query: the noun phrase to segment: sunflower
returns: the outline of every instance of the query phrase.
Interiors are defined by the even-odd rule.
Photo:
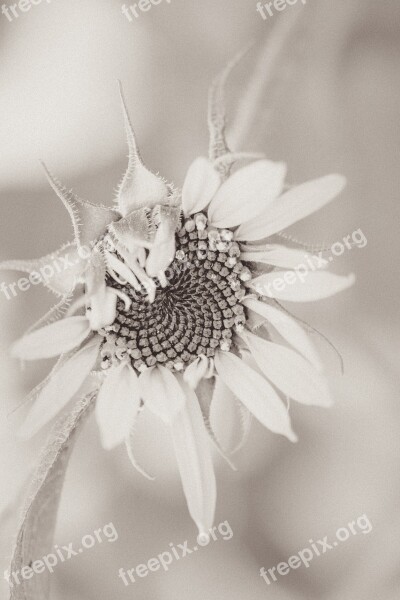
[[[280,301],[317,300],[347,289],[354,279],[326,273],[326,261],[319,259],[322,269],[315,269],[309,259],[307,277],[297,278],[299,265],[309,258],[304,249],[282,245],[278,233],[327,204],[341,192],[346,181],[340,175],[332,175],[291,188],[285,184],[286,166],[254,153],[231,153],[226,143],[224,113],[218,106],[224,77],[218,79],[210,95],[209,119],[211,138],[209,158],[199,157],[191,164],[181,191],[150,171],[141,158],[121,87],[120,91],[129,149],[128,169],[118,189],[115,208],[107,208],[84,201],[65,188],[45,167],[47,178],[70,214],[75,235],[74,241],[53,254],[37,260],[5,262],[0,268],[24,271],[35,277],[62,259],[69,268],[55,270],[43,283],[61,297],[57,305],[12,347],[13,355],[25,361],[60,356],[50,375],[28,396],[33,405],[20,429],[23,437],[34,435],[75,397],[97,393],[96,416],[103,446],[108,450],[125,443],[134,466],[143,472],[133,456],[134,428],[143,411],[149,411],[169,428],[190,513],[203,539],[212,525],[216,500],[216,486],[211,450],[213,444],[230,461],[229,450],[221,445],[215,415],[230,404],[239,405],[243,425],[251,415],[273,432],[296,442],[285,399],[316,406],[330,406],[331,400],[318,356],[302,325],[280,306]],[[279,276],[286,285],[274,285]]]

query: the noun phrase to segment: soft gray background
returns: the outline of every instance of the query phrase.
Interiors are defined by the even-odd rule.
[[[151,428],[139,455],[149,470],[159,476],[154,484],[133,473],[123,450],[108,454],[100,449],[96,428],[90,423],[74,454],[62,503],[56,542],[63,546],[113,520],[120,534],[118,543],[99,546],[59,568],[53,578],[55,600],[77,600],[139,598],[243,599],[395,600],[400,590],[399,442],[398,345],[399,168],[400,4],[395,0],[310,0],[307,7],[295,6],[266,23],[256,12],[253,0],[176,0],[156,6],[130,24],[121,13],[119,0],[55,0],[38,6],[11,23],[0,17],[0,164],[1,258],[39,256],[54,249],[72,234],[62,206],[46,186],[37,159],[43,157],[57,174],[86,198],[108,203],[125,165],[126,153],[115,81],[122,78],[144,156],[149,165],[180,185],[190,161],[207,150],[205,111],[208,85],[216,71],[251,38],[264,38],[288,11],[300,10],[307,33],[302,42],[290,39],[287,63],[281,64],[280,76],[293,64],[273,103],[274,112],[268,126],[261,120],[255,136],[249,138],[246,149],[258,148],[289,163],[289,179],[295,183],[333,171],[345,172],[350,184],[342,198],[295,230],[300,239],[331,244],[360,227],[369,240],[366,249],[354,249],[335,261],[336,272],[355,271],[359,278],[354,290],[314,306],[299,306],[297,313],[326,334],[343,353],[346,375],[341,378],[334,353],[318,342],[329,370],[337,403],[331,411],[292,407],[293,422],[301,441],[293,446],[256,427],[239,460],[238,474],[218,463],[219,495],[216,523],[228,519],[235,533],[231,542],[219,541],[200,553],[173,564],[168,574],[156,573],[126,589],[116,575],[119,567],[130,568],[194,535],[164,433]],[[7,355],[8,344],[51,305],[50,295],[36,288],[11,301],[0,296],[2,392],[0,415],[0,447],[1,505],[13,498],[42,444],[44,435],[23,446],[14,437],[16,418],[7,416],[49,365],[29,366],[22,374]],[[328,536],[365,512],[374,525],[371,534],[357,536],[330,553],[268,587],[259,576],[260,566],[271,567],[308,545],[308,540]],[[7,567],[13,519],[0,537],[0,566]],[[229,89],[235,99],[255,58],[254,52]],[[273,107],[270,95],[264,97],[262,113]]]

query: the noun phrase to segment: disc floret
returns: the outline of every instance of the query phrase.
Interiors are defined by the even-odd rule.
[[[246,321],[245,310],[241,302],[246,293],[244,284],[251,276],[249,269],[240,261],[240,247],[233,239],[233,232],[228,229],[218,229],[210,226],[205,213],[198,213],[184,220],[176,233],[176,250],[174,259],[162,277],[153,279],[157,289],[154,301],[150,303],[145,289],[137,290],[125,282],[112,281],[112,285],[130,299],[129,309],[126,302],[118,301],[116,318],[113,324],[103,329],[104,340],[101,351],[102,367],[106,369],[128,358],[136,370],[141,372],[160,363],[173,371],[182,371],[201,355],[211,359],[218,349],[230,351],[235,331],[242,331]]]

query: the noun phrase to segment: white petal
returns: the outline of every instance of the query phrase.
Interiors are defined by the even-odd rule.
[[[273,201],[257,219],[253,219],[242,225],[236,233],[236,240],[254,241],[268,237],[283,230],[320,209],[334,199],[344,188],[347,180],[341,175],[332,174],[303,184],[292,189]]]
[[[68,352],[77,347],[83,342],[90,332],[89,322],[87,318],[83,316],[74,316],[60,320],[35,331],[23,337],[13,345],[11,351],[13,356],[25,360],[33,360],[53,357]]]
[[[216,484],[211,452],[210,440],[206,429],[196,395],[182,379],[181,384],[186,396],[185,406],[171,425],[171,432],[176,456],[189,511],[199,530],[199,535],[206,536],[213,524],[216,500]]]
[[[209,369],[209,359],[204,356],[200,356],[186,368],[184,375],[184,379],[192,389],[196,389],[201,379],[206,376]]]
[[[267,304],[253,299],[247,299],[242,302],[249,309],[255,312],[265,318],[276,330],[283,338],[304,356],[319,370],[321,370],[321,361],[307,333],[299,323],[285,312]]]
[[[327,272],[293,271],[276,271],[274,272],[262,275],[251,281],[251,287],[261,294],[270,298],[274,298],[287,301],[300,302],[314,301],[330,297],[351,287],[355,281],[354,273],[347,276],[341,276]]]
[[[101,436],[102,444],[105,449],[109,450],[117,446],[126,439],[139,409],[140,405],[139,380],[132,367],[127,364],[122,364],[111,369],[107,374],[104,382],[99,393],[96,405],[96,417]]]
[[[155,238],[154,245],[151,249],[146,264],[146,272],[151,277],[156,277],[161,272],[165,271],[174,259],[175,253],[175,231],[165,223],[161,225],[157,231]]]
[[[325,377],[316,371],[310,363],[294,351],[281,345],[263,339],[247,331],[240,334],[246,342],[259,368],[270,381],[288,397],[303,404],[317,406],[328,406],[332,404]]]
[[[207,206],[215,194],[221,184],[221,180],[219,175],[210,162],[210,161],[203,157],[199,157],[191,165],[189,169],[183,186],[182,195],[182,207],[185,215],[188,216],[195,213],[200,212]]]
[[[220,377],[217,377],[213,396],[210,407],[210,424],[213,432],[222,449],[230,453],[234,453],[243,443],[249,434],[251,422],[251,417],[249,412],[239,401],[234,394],[225,384]]]
[[[25,438],[33,436],[59,412],[63,409],[66,405],[79,390],[95,364],[98,357],[99,349],[102,339],[97,337],[66,361],[54,374],[42,390],[23,424],[18,432],[21,437]]]
[[[211,224],[217,227],[234,227],[264,212],[266,207],[270,203],[281,193],[286,173],[286,165],[282,163],[277,163],[266,160],[261,160],[244,167],[233,174],[220,188],[211,202],[208,213]]]
[[[87,318],[89,319],[91,330],[96,331],[102,328],[111,325],[115,320],[117,312],[117,295],[114,290],[105,286],[104,283],[91,298],[90,303],[91,309],[87,313]]]
[[[154,218],[160,221],[156,233],[153,246],[151,248],[146,263],[146,268],[147,274],[151,277],[156,277],[161,272],[165,271],[174,259],[175,253],[175,233],[179,223],[180,209],[175,207],[167,207],[159,206],[153,213]]]
[[[226,352],[217,352],[215,359],[215,364],[219,375],[224,382],[255,417],[266,427],[275,433],[281,434],[285,436],[293,442],[297,441],[297,437],[292,430],[289,416],[286,408],[276,392],[273,388],[263,377],[234,354]]]
[[[128,266],[114,255],[108,252],[105,252],[105,256],[108,267],[124,280],[124,281],[129,283],[135,290],[140,290],[140,286],[138,286],[138,281],[136,277]]]
[[[165,423],[170,424],[182,409],[185,403],[186,399],[181,387],[178,382],[176,376],[168,369],[160,365],[156,367],[148,369],[139,376],[140,386],[143,399],[147,408]]]
[[[306,251],[293,248],[289,248],[279,245],[268,245],[265,250],[259,251],[255,249],[251,251],[244,251],[241,255],[241,260],[267,264],[273,266],[288,269],[295,269],[303,265],[308,269],[316,269],[325,268],[328,264],[327,260],[321,257],[310,254]]]

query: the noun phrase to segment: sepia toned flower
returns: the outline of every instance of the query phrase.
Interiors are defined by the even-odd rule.
[[[129,149],[129,166],[119,188],[114,209],[85,202],[69,191],[46,169],[48,180],[68,211],[74,228],[74,241],[55,253],[38,260],[5,262],[0,268],[36,273],[56,259],[68,255],[69,268],[55,274],[44,283],[60,297],[59,304],[12,347],[13,356],[26,360],[60,357],[49,376],[28,396],[33,405],[20,430],[23,437],[34,435],[76,396],[97,393],[96,416],[103,445],[108,450],[125,443],[133,465],[143,473],[134,456],[135,425],[144,410],[150,412],[170,429],[189,512],[203,537],[212,525],[216,500],[216,485],[211,451],[213,445],[229,460],[233,450],[220,442],[217,404],[239,406],[238,426],[247,429],[251,415],[273,432],[296,441],[285,399],[313,406],[330,406],[331,398],[316,350],[302,325],[279,305],[279,301],[319,300],[346,289],[353,283],[353,276],[341,277],[326,272],[326,261],[319,259],[321,268],[315,269],[304,249],[280,244],[278,233],[325,206],[343,190],[345,181],[340,175],[331,175],[289,189],[285,183],[286,165],[255,154],[230,152],[224,134],[224,111],[219,105],[224,76],[217,81],[210,94],[209,120],[211,137],[209,158],[199,157],[190,166],[181,191],[144,166],[121,89],[121,96]],[[297,278],[299,264],[310,265],[306,277]],[[203,386],[208,383],[213,395],[204,400]],[[272,285],[278,274],[285,287]]]

